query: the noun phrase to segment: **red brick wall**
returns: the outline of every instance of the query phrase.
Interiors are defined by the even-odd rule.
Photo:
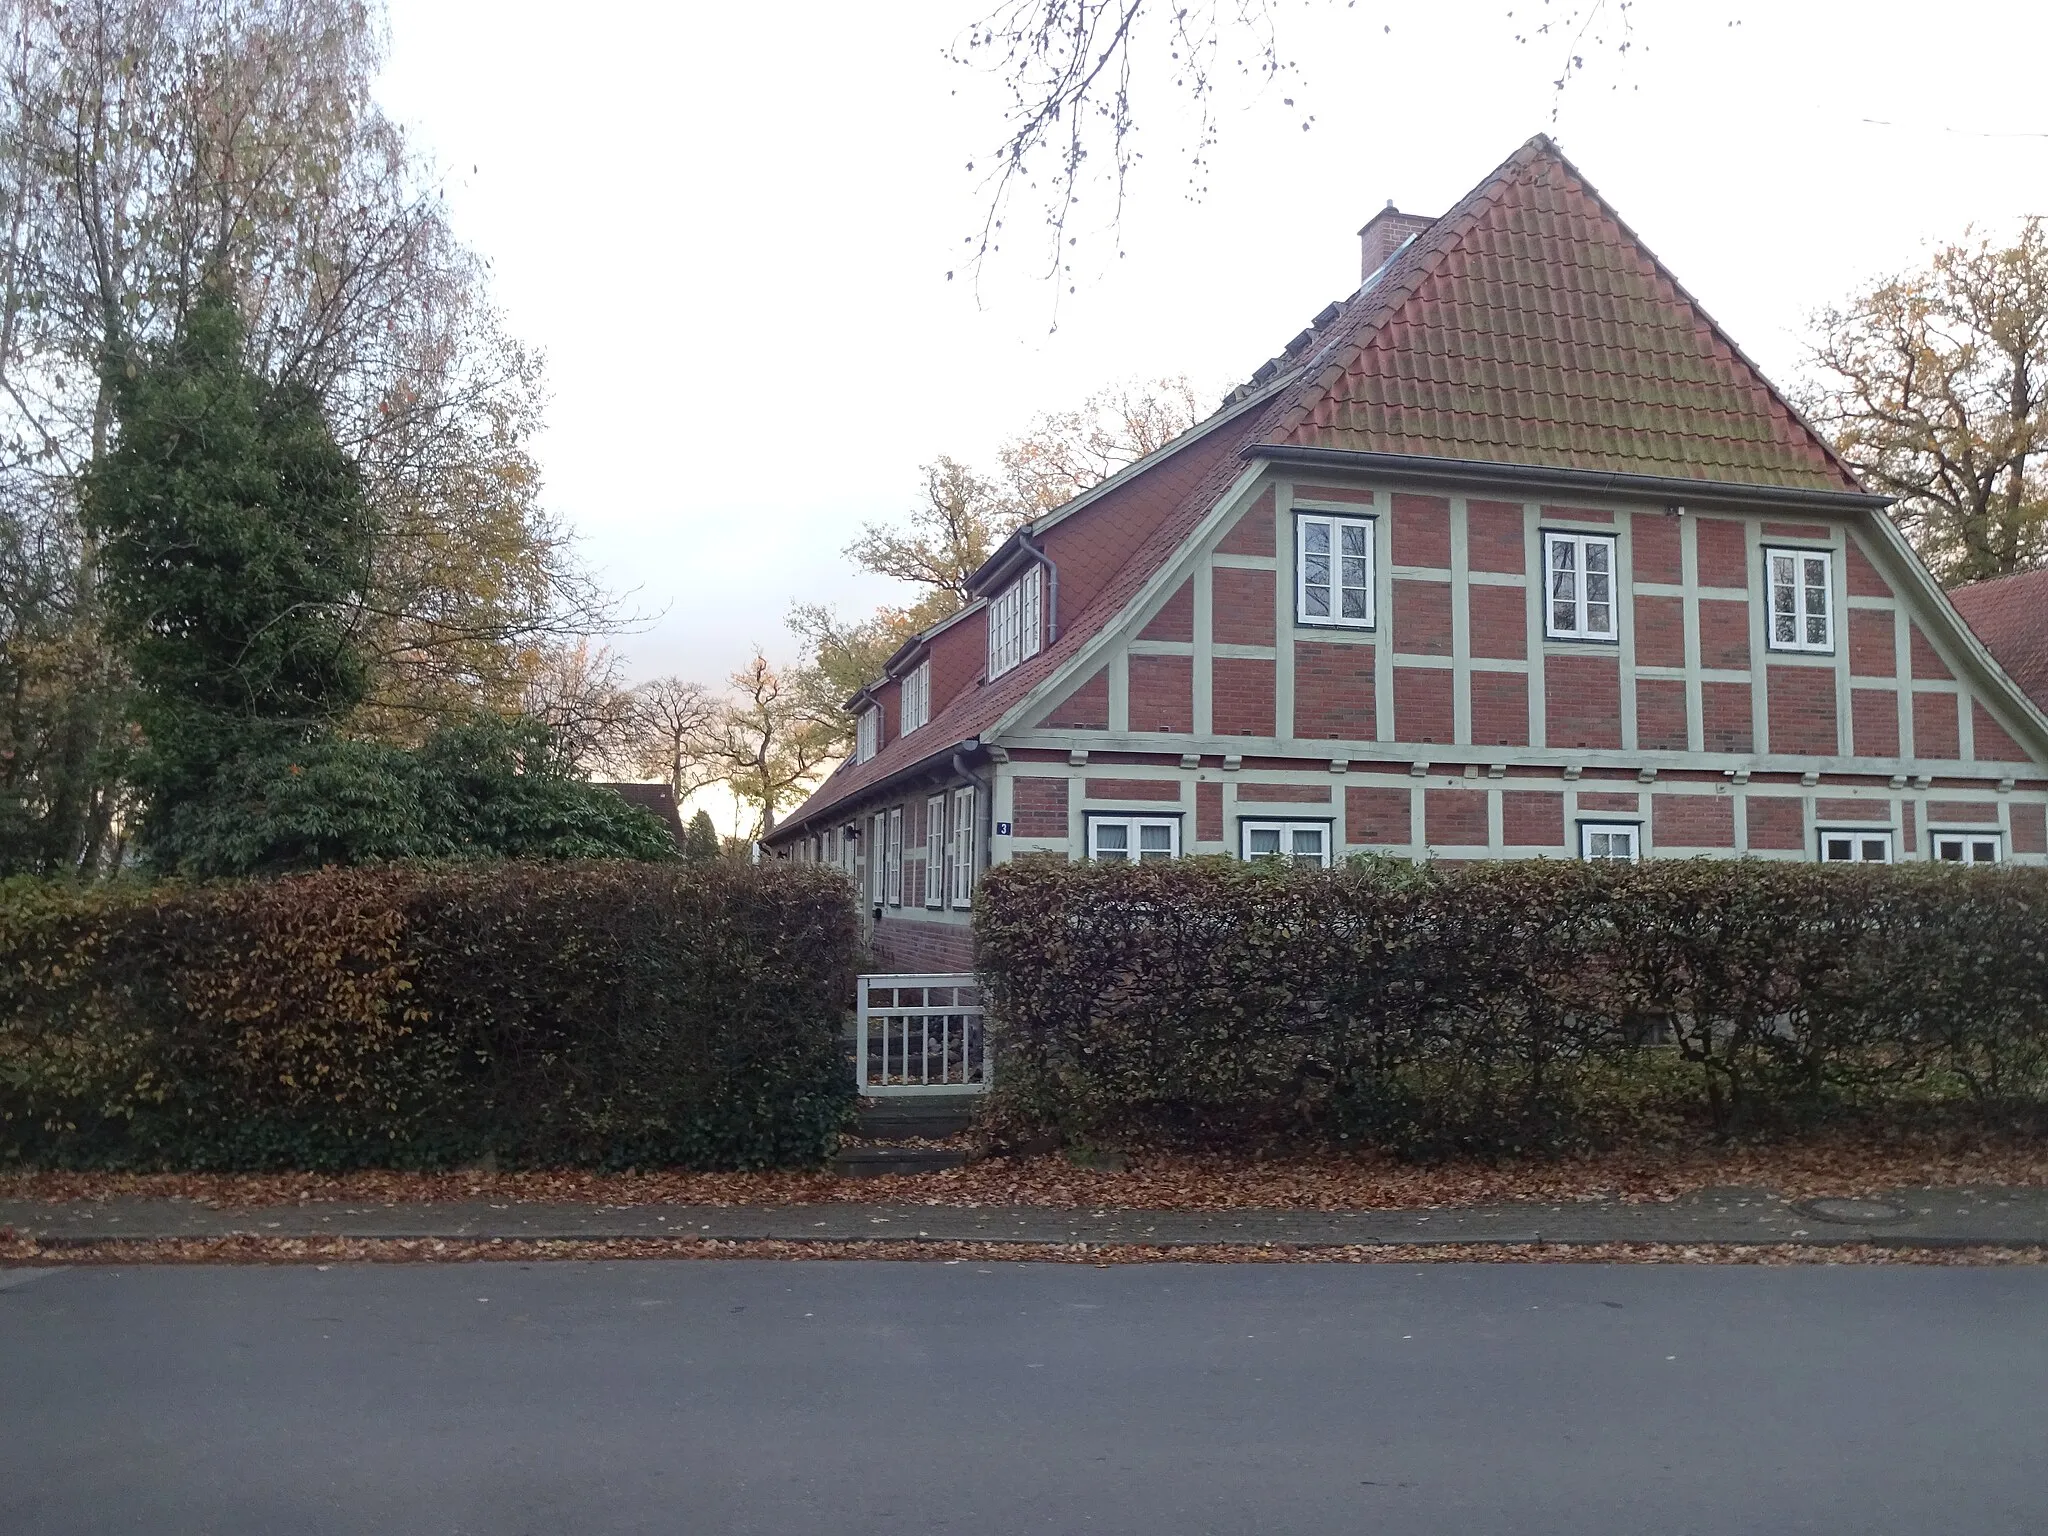
[[[1451,585],[1446,582],[1398,580],[1393,583],[1393,629],[1396,652],[1412,654],[1450,656],[1452,649]]]
[[[1087,799],[1094,800],[1178,803],[1182,799],[1179,779],[1139,779],[1090,777],[1085,780],[1084,792]]]
[[[1680,679],[1638,678],[1637,683],[1637,731],[1639,747],[1648,750],[1687,750],[1688,736],[1685,682]]]
[[[1633,600],[1636,659],[1639,664],[1649,666],[1683,667],[1685,659],[1683,600],[1677,597],[1638,595]]]
[[[1217,643],[1235,645],[1272,645],[1275,639],[1275,572],[1219,567],[1213,570],[1213,636]]]
[[[1699,580],[1702,586],[1747,589],[1749,585],[1746,537],[1743,524],[1725,519],[1700,517],[1696,531]]]
[[[1853,750],[1858,756],[1898,757],[1900,748],[1899,735],[1898,695],[1894,689],[1852,689]]]
[[[1090,729],[1107,729],[1109,721],[1108,675],[1106,667],[1092,676],[1064,699],[1050,707],[1041,717],[1038,724],[1042,726]]]
[[[1615,812],[1633,815],[1639,812],[1640,798],[1637,792],[1614,792],[1582,791],[1576,799],[1580,813],[1608,813]]]
[[[1912,678],[1924,680],[1949,680],[1953,675],[1918,625],[1913,624],[1910,633],[1910,646]]]
[[[1358,845],[1408,845],[1411,833],[1411,793],[1408,789],[1379,786],[1348,786],[1345,795],[1345,835],[1347,843]]]
[[[1615,517],[1610,510],[1547,504],[1540,508],[1541,517],[1546,520],[1557,520],[1584,523],[1612,523]]]
[[[1679,518],[1661,515],[1634,516],[1630,521],[1633,573],[1634,580],[1675,585],[1682,581],[1682,569]]]
[[[1275,735],[1275,665],[1271,660],[1219,657],[1212,660],[1212,724],[1217,735],[1244,735],[1268,737]]]
[[[1454,741],[1453,673],[1448,669],[1411,667],[1395,667],[1394,675],[1395,739],[1407,743],[1450,743]]]
[[[1888,822],[1891,818],[1890,802],[1882,800],[1836,798],[1820,798],[1815,801],[1815,819],[1821,823],[1850,822]]]
[[[1978,760],[2000,762],[2023,762],[2029,760],[2029,755],[1980,703],[1973,701],[1972,710],[1974,749],[1974,757]]]
[[[1561,793],[1540,791],[1505,791],[1503,795],[1503,844],[1512,847],[1560,848],[1564,841],[1564,798]]]
[[[2039,854],[2048,853],[2048,808],[2038,803],[2019,802],[2011,807],[2010,820],[2013,852]]]
[[[1927,813],[1930,825],[1992,826],[1999,822],[1998,807],[1995,803],[1951,800],[1930,800],[1927,804]]]
[[[1221,553],[1271,557],[1275,552],[1275,503],[1273,493],[1268,489],[1226,534],[1217,547]]]
[[[1012,781],[1013,829],[1017,836],[1063,838],[1069,835],[1069,781],[1066,777],[1020,776]]]
[[[1913,802],[1907,801],[1902,804],[1901,811],[1904,849],[1918,852],[1919,846],[1916,831],[1916,807]]]
[[[1845,566],[1848,590],[1853,596],[1893,596],[1887,583],[1859,547],[1853,535],[1847,545]]]
[[[1652,825],[1655,842],[1661,847],[1733,848],[1735,842],[1733,800],[1724,796],[1668,794],[1654,794],[1652,798]]]
[[[1834,669],[1817,667],[1769,666],[1767,670],[1768,749],[1771,753],[1834,756],[1839,752]]]
[[[1802,801],[1793,797],[1750,796],[1747,801],[1748,847],[1763,850],[1802,850],[1805,845]]]
[[[1913,696],[1913,716],[1916,756],[1929,758],[1954,759],[1960,758],[1958,696],[1950,693],[1916,692]]]
[[[972,972],[974,960],[972,930],[965,924],[935,922],[892,912],[876,925],[870,947],[873,963],[882,971],[931,974]]]
[[[1139,638],[1149,640],[1187,642],[1193,639],[1193,584],[1190,580],[1182,583],[1141,631]]]
[[[1470,694],[1471,741],[1480,746],[1525,745],[1529,742],[1527,676],[1521,673],[1473,671],[1469,674]]]
[[[1702,682],[1703,748],[1710,752],[1749,752],[1754,750],[1750,685],[1745,682]]]
[[[1450,510],[1447,498],[1397,493],[1392,498],[1392,558],[1395,565],[1448,568],[1450,564]]]
[[[1224,835],[1222,784],[1214,782],[1197,782],[1196,787],[1196,836],[1199,841],[1219,841]]]
[[[1852,675],[1872,677],[1894,677],[1896,672],[1894,616],[1889,610],[1857,609],[1848,611],[1849,658]]]
[[[1520,504],[1474,500],[1468,504],[1468,561],[1470,570],[1522,575],[1526,570],[1523,509]]]
[[[1129,675],[1128,723],[1133,731],[1166,731],[1186,733],[1193,730],[1193,658],[1184,656],[1135,654],[1128,657]]]
[[[1327,784],[1314,785],[1244,782],[1238,786],[1237,797],[1240,803],[1273,803],[1296,804],[1322,803],[1331,801],[1331,787]]]
[[[1749,667],[1748,603],[1727,600],[1702,600],[1699,604],[1699,620],[1701,635],[1701,665],[1708,668],[1737,670]]]
[[[1427,842],[1433,846],[1482,845],[1487,844],[1487,794],[1484,790],[1433,789],[1425,791],[1425,829]]]
[[[1294,734],[1300,738],[1369,741],[1375,739],[1374,646],[1301,640],[1295,642]]]
[[[1527,618],[1524,588],[1479,584],[1468,587],[1468,604],[1471,653],[1474,657],[1523,660],[1527,652]]]
[[[1547,742],[1550,747],[1621,748],[1618,659],[1607,656],[1550,656],[1545,663],[1546,726]]]

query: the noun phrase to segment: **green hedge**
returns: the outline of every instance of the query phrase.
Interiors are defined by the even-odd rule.
[[[840,1036],[854,969],[858,917],[835,874],[792,867],[605,863],[363,868],[224,885],[82,888],[23,881],[0,886],[0,1158],[39,1165],[213,1169],[453,1166],[491,1157],[503,1165],[741,1167],[815,1163],[830,1153],[853,1097]]]
[[[1541,861],[1421,867],[1367,860],[1328,871],[1197,860],[1136,866],[1024,863],[993,871],[977,892],[976,928],[997,1065],[995,1111],[1009,1127],[1085,1139],[1281,1137],[1367,1141],[1420,1153],[1567,1142],[1647,1122],[1732,1128],[1832,1107],[1961,1101],[2034,1113],[2048,1102],[2048,871],[1695,860],[1620,866]]]

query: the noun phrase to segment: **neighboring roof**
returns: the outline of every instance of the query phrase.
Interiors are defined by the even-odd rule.
[[[670,785],[666,783],[592,781],[592,787],[611,790],[629,802],[653,813],[669,827],[678,847],[685,845],[684,829],[680,819],[679,807]]]
[[[1547,138],[1539,134],[1412,242],[1357,296],[1306,366],[1294,403],[1268,441],[1281,445],[1679,478],[1740,485],[1859,491],[1853,475]]]
[[[2004,671],[2044,712],[2048,712],[2048,568],[1966,585],[1948,592],[1951,603]]]

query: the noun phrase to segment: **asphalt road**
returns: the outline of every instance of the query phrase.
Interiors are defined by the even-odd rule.
[[[787,1533],[1417,1533],[2040,1532],[2048,1505],[2048,1269],[1262,1265],[1085,1267],[1017,1264],[645,1262],[0,1272],[0,1532],[31,1533]]]

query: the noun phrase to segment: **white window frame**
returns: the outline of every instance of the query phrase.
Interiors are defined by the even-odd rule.
[[[1169,848],[1166,857],[1169,861],[1181,857],[1181,825],[1179,817],[1135,814],[1103,814],[1086,812],[1087,856],[1091,862],[1101,858],[1099,835],[1101,826],[1110,825],[1122,827],[1126,835],[1126,848],[1114,856],[1130,863],[1146,862],[1139,856],[1142,829],[1163,827],[1169,829]]]
[[[1819,828],[1817,849],[1820,863],[1893,863],[1895,858],[1895,838],[1891,828],[1876,826],[1840,826]],[[1847,852],[1837,856],[1836,844],[1847,844]],[[1878,845],[1878,852],[1872,853],[1873,845]]]
[[[903,676],[900,685],[900,722],[899,735],[907,735],[928,723],[930,700],[930,663],[928,657]]]
[[[893,807],[887,813],[887,836],[885,862],[885,897],[887,905],[901,908],[903,893],[903,811],[901,807]]]
[[[1837,604],[1833,581],[1833,556],[1830,550],[1795,547],[1765,546],[1762,551],[1764,564],[1766,642],[1768,651],[1819,654],[1832,654],[1835,649],[1835,612]],[[1780,641],[1777,628],[1781,562],[1790,562],[1793,630],[1794,640]],[[1819,561],[1821,570],[1820,590],[1822,611],[1815,615],[1810,600],[1815,587],[1806,579],[1806,561]],[[1817,641],[1808,638],[1811,621],[1816,617],[1821,621],[1822,638]]]
[[[1376,517],[1351,515],[1311,510],[1295,511],[1296,621],[1299,626],[1366,629],[1374,628],[1376,615]],[[1326,584],[1333,613],[1318,615],[1309,613],[1309,568],[1308,531],[1313,526],[1327,533],[1328,553],[1323,557],[1338,563],[1328,574],[1336,578]],[[1363,558],[1364,617],[1345,616],[1342,612],[1344,590],[1358,585],[1344,580],[1343,561]],[[1364,537],[1364,556],[1345,556],[1340,548],[1346,529],[1362,529]]]
[[[1626,835],[1629,849],[1625,862],[1636,863],[1642,859],[1640,822],[1592,820],[1579,822],[1579,856],[1582,861],[1595,862],[1619,861],[1620,856],[1613,853],[1596,855],[1593,851],[1595,837]]]
[[[881,715],[880,707],[872,705],[863,709],[857,718],[856,762],[865,762],[875,757],[879,751]]]
[[[951,906],[959,910],[971,907],[975,870],[975,790],[970,786],[955,789],[951,795],[951,823],[947,862],[948,884]]]
[[[928,796],[926,803],[926,864],[924,878],[924,905],[930,910],[944,907],[946,896],[946,854],[947,798],[944,793]]]
[[[1966,830],[1932,829],[1929,834],[1932,861],[1970,866],[2003,863],[2005,856],[2003,832],[1990,829]],[[1957,845],[1961,856],[1953,859],[1944,857],[1942,850],[1944,842]],[[1979,845],[1990,844],[1990,857],[1978,857]]]
[[[840,829],[839,861],[844,874],[851,882],[858,883],[859,875],[858,849],[859,845],[857,824],[848,824]]]
[[[1332,825],[1329,821],[1296,819],[1244,818],[1240,820],[1240,858],[1246,861],[1254,859],[1250,844],[1254,831],[1274,831],[1281,839],[1281,850],[1275,855],[1257,855],[1261,858],[1274,858],[1293,864],[1310,863],[1327,868],[1331,862]],[[1314,855],[1305,855],[1292,850],[1295,833],[1312,831],[1318,835],[1318,849]]]
[[[1545,637],[1554,640],[1617,643],[1618,637],[1619,596],[1618,547],[1615,535],[1558,530],[1543,530],[1544,610]],[[1596,629],[1589,620],[1594,601],[1588,591],[1591,577],[1603,573],[1607,578],[1606,627]],[[1560,570],[1556,562],[1558,549],[1570,549],[1571,593],[1561,597],[1557,589]],[[1589,555],[1596,547],[1605,552],[1606,572],[1589,572]],[[1559,624],[1557,608],[1562,600],[1573,605],[1570,625]]]
[[[989,602],[987,613],[988,655],[987,676],[991,679],[1005,674],[1039,652],[1043,633],[1042,568],[1034,564]]]

